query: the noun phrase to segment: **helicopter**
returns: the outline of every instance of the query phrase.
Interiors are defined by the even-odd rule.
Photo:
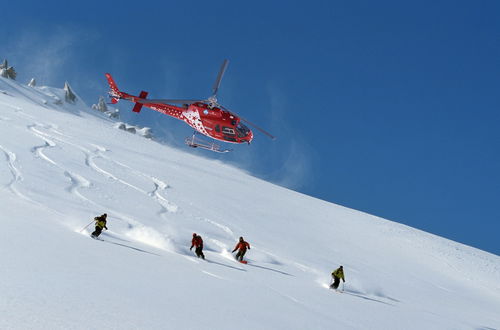
[[[139,113],[143,106],[183,121],[196,130],[192,137],[185,138],[185,143],[189,146],[195,148],[201,148],[216,152],[223,153],[233,151],[230,149],[224,149],[219,145],[214,142],[207,142],[196,137],[197,133],[207,136],[215,140],[237,144],[245,143],[250,144],[253,138],[253,131],[243,123],[246,123],[274,140],[275,137],[263,129],[245,119],[218,103],[217,98],[217,94],[224,74],[227,68],[229,62],[226,58],[222,64],[212,88],[212,95],[206,99],[146,99],[148,92],[141,91],[138,97],[119,90],[110,73],[105,74],[110,87],[111,104],[115,104],[121,99],[127,100],[136,103],[131,111]]]

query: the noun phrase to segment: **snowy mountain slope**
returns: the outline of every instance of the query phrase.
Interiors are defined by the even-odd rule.
[[[0,329],[232,329],[237,326],[246,329],[500,329],[500,257],[395,223],[294,192],[255,178],[236,168],[162,145],[114,128],[114,122],[92,114],[80,100],[76,105],[57,102],[65,99],[62,90],[44,87],[33,88],[0,78],[0,222],[2,226],[0,244],[3,260],[0,276]],[[102,234],[103,242],[88,238],[93,226],[79,232],[93,217],[108,212],[108,230]],[[253,248],[247,252],[248,266],[237,263],[230,254],[239,236],[244,236]],[[331,270],[344,264],[346,276],[345,292],[341,294],[328,289]],[[192,232],[200,233],[205,242],[206,262],[195,258],[189,249]]]

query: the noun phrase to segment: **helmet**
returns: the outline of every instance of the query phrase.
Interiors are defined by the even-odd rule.
[[[105,217],[107,217],[107,214],[105,213],[102,215]]]
[[[195,233],[193,233],[193,237],[196,237],[198,235]]]

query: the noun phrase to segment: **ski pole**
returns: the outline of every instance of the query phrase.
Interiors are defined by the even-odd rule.
[[[80,233],[85,229],[91,225],[94,221],[93,219],[91,222],[79,231]]]
[[[345,282],[343,282],[342,293],[344,291],[345,287]]]

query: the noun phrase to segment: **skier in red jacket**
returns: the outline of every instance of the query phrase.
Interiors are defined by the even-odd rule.
[[[197,247],[195,248],[195,252],[198,258],[206,259],[205,258],[205,257],[202,250],[203,250],[203,241],[201,236],[196,234],[197,233],[193,233],[192,244],[190,248],[191,251],[193,247]]]
[[[237,249],[238,251],[238,252],[235,257],[236,259],[237,260],[241,262],[243,261],[243,256],[245,255],[247,248],[250,249],[250,246],[248,242],[244,241],[243,237],[241,237],[240,236],[239,241],[232,252],[233,254]]]

